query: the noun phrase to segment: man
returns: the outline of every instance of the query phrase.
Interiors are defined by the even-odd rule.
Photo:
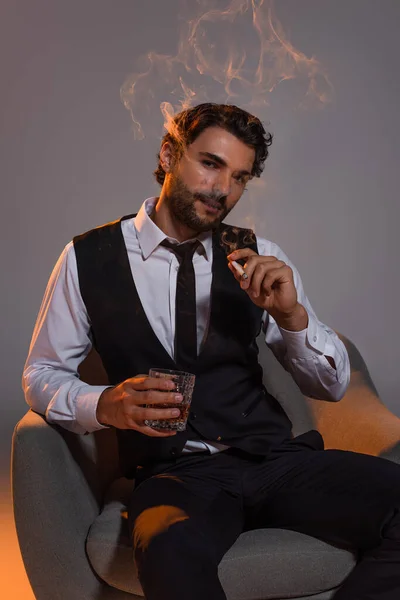
[[[348,353],[334,332],[318,320],[306,296],[297,270],[277,244],[222,223],[254,176],[260,177],[272,138],[257,118],[234,106],[203,104],[176,115],[162,142],[156,177],[162,188],[159,198],[146,199],[137,216],[130,216],[78,236],[64,250],[51,277],[34,332],[23,380],[27,402],[51,421],[79,433],[112,426],[116,428],[123,472],[137,481],[128,510],[137,573],[147,600],[225,598],[216,570],[221,559],[243,530],[264,527],[280,527],[296,530],[360,552],[360,562],[335,596],[336,600],[397,600],[400,592],[400,467],[383,459],[344,451],[324,451],[321,435],[313,430],[293,439],[289,418],[263,385],[255,340],[262,325],[267,344],[299,385],[304,394],[333,402],[342,399],[350,380]],[[147,374],[151,367],[186,370],[197,375],[187,430],[177,433],[148,427],[145,420],[175,418],[179,409],[156,406],[180,403],[172,381],[150,378]],[[90,386],[79,380],[77,368],[94,343],[101,357],[112,386]],[[242,261],[246,277],[240,276],[232,261]]]

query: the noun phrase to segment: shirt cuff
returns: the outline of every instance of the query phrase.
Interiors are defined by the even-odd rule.
[[[306,329],[299,331],[290,331],[279,327],[281,334],[286,346],[288,358],[307,358],[324,355],[325,351],[327,339],[327,332],[320,326],[315,318],[309,315],[309,321],[308,326]]]
[[[108,426],[103,425],[97,421],[96,414],[97,406],[100,395],[106,389],[113,386],[90,386],[90,390],[85,393],[79,393],[76,399],[76,420],[87,432],[91,432],[102,429],[108,428]]]

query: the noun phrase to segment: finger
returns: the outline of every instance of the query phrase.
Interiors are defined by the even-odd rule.
[[[169,378],[159,377],[161,378],[154,377],[150,377],[147,375],[141,375],[133,378],[129,379],[125,382],[126,386],[138,391],[143,391],[151,389],[166,390],[172,390],[176,388],[176,384],[173,380],[173,375]]]
[[[246,265],[246,259],[249,260],[252,258],[256,258],[262,262],[271,262],[279,260],[276,257],[272,256],[261,256],[253,252],[252,254],[247,257],[243,258],[238,258],[240,257],[235,258],[235,253],[233,253],[227,256],[228,262],[228,264],[233,264],[233,266],[237,265],[242,268],[245,263]]]
[[[269,284],[270,286],[270,278],[269,276],[271,272],[266,269],[265,264],[259,263],[255,266],[251,279],[251,285],[247,289],[247,291],[251,297],[256,298],[260,296],[261,290],[266,291],[268,286],[268,291],[270,291]]]
[[[180,408],[159,408],[139,407],[135,414],[135,422],[141,423],[147,420],[165,420],[179,417],[181,414]]]
[[[251,283],[250,280],[252,272],[252,267],[249,268],[249,263],[246,263],[244,268],[239,265],[239,269],[235,267],[236,261],[228,261],[228,265],[231,271],[234,275],[236,279],[241,285],[243,281],[242,289],[248,289]],[[248,269],[249,270],[245,270],[245,268]]]
[[[258,255],[255,251],[250,248],[241,248],[243,249],[238,249],[228,255],[228,259],[230,260],[234,260],[247,259],[251,256],[253,255],[258,256]]]
[[[275,261],[282,262],[277,257],[273,256],[268,256],[260,255],[248,248],[243,248],[245,249],[240,249],[233,252],[227,256],[228,260],[231,261],[249,260],[252,257],[257,257],[260,261],[265,262],[271,262]]]
[[[275,283],[285,279],[287,266],[285,266],[274,268],[267,267],[265,270],[264,265],[258,264],[253,274],[251,288],[248,290],[253,297],[258,297],[263,293],[270,297]]]
[[[247,276],[246,278],[241,278],[240,282],[242,289],[249,289],[252,285],[252,281],[253,275],[257,266],[263,262],[261,257],[255,254],[249,257],[243,268]]]
[[[158,430],[148,426],[144,425],[138,428],[139,432],[144,434],[145,435],[153,437],[170,437],[176,435],[177,431],[175,430]]]
[[[285,263],[279,260],[274,257],[261,257],[257,255],[249,258],[244,267],[245,271],[248,276],[248,280],[241,280],[241,287],[244,289],[249,289],[252,285],[252,280],[255,270],[259,265],[263,265],[264,273],[272,272],[273,270],[285,265]]]
[[[146,391],[141,391],[135,394],[135,404],[138,405],[161,404],[174,404],[181,403],[183,399],[183,395],[173,392],[165,392],[154,390],[144,390]]]
[[[264,293],[267,297],[271,296],[273,290],[279,287],[292,281],[293,286],[293,282],[291,278],[291,271],[290,267],[286,265],[286,266],[276,269],[268,273],[264,279],[261,285],[261,289],[260,294]]]
[[[235,268],[231,261],[228,261],[228,266],[237,281],[239,282],[242,280],[242,276],[240,272]]]
[[[248,262],[245,264],[243,259],[244,266],[235,261],[228,260],[228,265],[231,271],[234,273],[235,277],[240,283],[249,279],[249,275],[247,271],[247,268],[251,261],[259,255],[254,254],[254,258],[250,257]]]

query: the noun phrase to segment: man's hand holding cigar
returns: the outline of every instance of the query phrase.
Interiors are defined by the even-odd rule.
[[[297,301],[297,293],[293,278],[293,271],[286,263],[273,256],[261,256],[248,248],[242,248],[235,251],[228,255],[228,265],[237,280],[255,304],[269,313],[282,328],[294,331],[300,331],[308,327],[308,315],[306,309]],[[243,268],[235,261],[246,260]]]

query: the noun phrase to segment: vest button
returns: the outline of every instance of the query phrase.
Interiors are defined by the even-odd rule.
[[[190,418],[193,420],[195,420],[197,417],[196,413],[190,413]]]
[[[177,447],[173,447],[170,449],[170,453],[172,456],[176,456],[178,454],[178,450]]]

